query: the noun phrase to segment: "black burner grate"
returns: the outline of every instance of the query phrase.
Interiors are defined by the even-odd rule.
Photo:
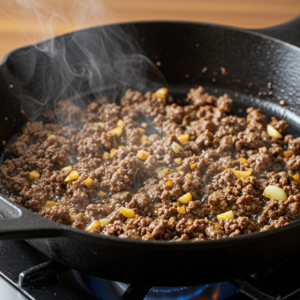
[[[79,273],[54,262],[49,262],[47,258],[23,241],[0,241],[0,275],[6,279],[30,299],[35,300],[65,300],[69,299],[76,300],[87,299],[102,300],[91,292],[87,279],[82,280],[83,276]],[[296,256],[272,268],[251,276],[230,281],[234,285],[238,288],[238,293],[226,298],[228,300],[247,300],[251,299],[266,300],[293,300],[300,299],[300,282],[295,273],[300,265],[300,255]],[[132,284],[121,297],[120,300],[135,299],[135,300],[144,299],[151,287],[148,285],[136,285]]]

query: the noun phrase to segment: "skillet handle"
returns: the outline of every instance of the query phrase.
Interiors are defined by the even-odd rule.
[[[298,47],[300,47],[300,15],[298,15],[298,16],[291,20],[285,23],[272,27],[261,29],[256,30],[252,30],[252,31],[266,35],[283,41],[289,43]]]
[[[6,199],[2,196],[0,196],[0,240],[5,240],[35,238],[39,238],[54,237],[66,235],[66,231],[63,225],[57,223],[43,218],[31,212],[26,209],[21,207]]]

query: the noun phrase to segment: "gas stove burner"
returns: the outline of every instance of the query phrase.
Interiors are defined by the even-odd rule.
[[[169,287],[152,287],[148,293],[144,300],[223,300],[237,292],[237,288],[228,282],[222,282],[224,283],[208,284],[197,286]],[[129,284],[113,281],[109,281],[104,279],[78,272],[77,271],[78,276],[87,288],[95,295],[104,300],[118,300],[122,296],[129,286]]]
[[[198,295],[198,296],[210,285],[206,284],[208,285],[204,285],[193,287],[154,287],[150,289],[148,295],[143,299],[146,300],[162,300],[160,299],[167,300],[171,300],[194,299],[194,296]],[[126,291],[129,286],[128,284],[119,282],[111,282],[111,285],[119,297]]]

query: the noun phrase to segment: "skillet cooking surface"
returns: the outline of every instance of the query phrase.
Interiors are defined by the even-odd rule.
[[[74,268],[90,274],[113,280],[141,283],[146,281],[155,285],[189,285],[222,281],[251,274],[269,266],[297,252],[300,246],[300,241],[294,237],[300,233],[300,223],[296,221],[287,226],[267,232],[242,236],[231,239],[190,243],[172,243],[125,240],[88,234],[41,218],[9,202],[2,197],[0,207],[6,219],[1,221],[0,238],[32,238],[49,237],[42,239],[30,239],[29,243],[49,257]],[[254,105],[262,108],[263,112],[287,120],[293,129],[292,134],[298,134],[300,126],[297,115],[300,108],[300,50],[295,47],[260,35],[219,26],[174,22],[145,22],[135,24],[140,43],[147,56],[155,62],[161,61],[160,69],[169,85],[172,94],[181,95],[196,84],[202,84],[210,93],[218,95],[226,92],[233,97],[237,107]],[[22,105],[19,95],[22,91],[22,98],[29,95],[36,96],[41,92],[41,64],[51,70],[50,59],[32,47],[26,47],[11,53],[3,62],[0,69],[0,140],[10,141],[13,135],[17,134],[26,120],[20,109]],[[101,34],[102,26],[85,30],[90,33],[96,32]],[[81,84],[80,94],[87,94],[89,87]],[[229,75],[220,75],[220,67],[225,67]],[[130,30],[128,24],[108,26],[120,26],[126,30]],[[72,34],[56,38],[67,40],[71,38]],[[283,99],[287,105],[282,107],[278,104]],[[272,82],[273,90],[268,90],[268,82]],[[209,68],[206,73],[201,72],[204,67]],[[9,87],[13,83],[13,90]]]

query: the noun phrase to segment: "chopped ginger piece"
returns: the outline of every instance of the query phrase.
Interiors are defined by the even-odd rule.
[[[16,200],[14,199],[16,198],[12,197],[7,198],[13,202]]]
[[[47,201],[46,204],[46,206],[51,206],[55,205],[55,202],[53,201]]]
[[[140,143],[142,144],[147,141],[148,141],[148,136],[146,135],[142,135],[140,139]]]
[[[90,188],[94,185],[94,181],[90,178],[89,178],[84,181],[84,182],[87,187]]]
[[[56,136],[54,135],[49,135],[49,137],[56,140]]]
[[[103,160],[106,160],[110,158],[110,153],[109,153],[105,151],[104,150],[102,157]]]
[[[299,174],[297,174],[293,176],[293,178],[295,181],[299,181],[300,178],[298,177],[300,177]]]
[[[165,184],[170,187],[173,187],[173,182],[170,178]]]
[[[191,162],[190,166],[190,169],[194,169],[197,165],[197,163],[193,164]]]
[[[292,151],[285,151],[283,153],[285,158],[286,157],[290,157],[294,154],[293,153]]]

